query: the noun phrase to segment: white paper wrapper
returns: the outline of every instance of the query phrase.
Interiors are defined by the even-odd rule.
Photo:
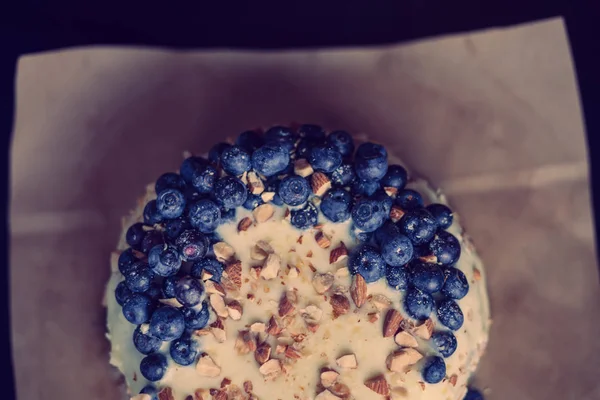
[[[600,294],[593,233],[584,135],[572,63],[562,22],[557,20],[533,25],[393,47],[334,51],[286,52],[199,52],[183,53],[127,48],[90,48],[26,56],[20,61],[17,82],[17,111],[12,155],[11,232],[11,267],[13,344],[18,394],[21,399],[117,399],[123,396],[116,371],[108,363],[108,343],[105,339],[105,312],[100,305],[109,271],[108,260],[120,230],[120,220],[134,204],[148,182],[179,165],[183,149],[205,152],[213,142],[254,127],[293,121],[318,123],[328,127],[366,133],[385,144],[417,173],[445,191],[486,265],[494,321],[490,342],[475,382],[488,389],[488,399],[599,399]]]

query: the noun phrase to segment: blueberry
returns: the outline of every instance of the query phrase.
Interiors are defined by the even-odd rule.
[[[184,316],[185,324],[186,328],[195,330],[204,328],[207,325],[210,315],[208,302],[203,302],[201,309],[197,311],[193,308],[184,307],[180,310]]]
[[[213,201],[206,199],[202,199],[190,205],[188,212],[188,218],[192,226],[203,233],[209,233],[214,231],[219,225],[221,221],[221,212],[219,207]]]
[[[172,276],[167,277],[163,280],[162,287],[162,292],[165,298],[175,298],[176,295],[175,290],[175,286],[178,279],[180,279],[180,276],[176,275],[172,275]]]
[[[391,266],[399,267],[409,262],[413,256],[413,247],[411,241],[405,236],[401,234],[393,234],[385,237],[381,242],[381,253],[385,262]]]
[[[193,363],[198,355],[199,351],[199,344],[188,335],[185,335],[180,338],[173,341],[170,346],[170,353],[171,357],[175,363],[182,365],[189,365]]]
[[[427,319],[433,310],[434,302],[431,295],[414,287],[409,287],[409,288],[404,299],[404,308],[410,317],[419,320],[423,320]]]
[[[355,181],[356,177],[353,166],[349,164],[343,164],[335,169],[331,174],[331,181],[334,185],[341,186],[349,186]]]
[[[142,261],[138,261],[134,263],[134,264],[132,269],[126,277],[125,275],[125,282],[127,286],[132,292],[137,293],[141,293],[147,291],[150,287],[154,278],[154,273],[150,269],[148,264]]]
[[[221,142],[216,144],[209,150],[208,157],[209,161],[214,164],[218,164],[222,162],[222,156],[224,152],[228,149],[232,147],[230,143]]]
[[[359,199],[352,208],[351,214],[354,225],[363,231],[368,232],[372,232],[383,225],[387,217],[385,213],[383,205],[378,201],[370,199]]]
[[[313,124],[303,124],[297,130],[300,137],[309,139],[318,140],[325,140],[325,131],[321,126]]]
[[[260,205],[264,203],[260,195],[256,195],[251,193],[249,193],[246,200],[243,205],[244,209],[252,210]]]
[[[374,238],[376,245],[380,246],[385,239],[396,236],[401,234],[400,230],[397,225],[390,220],[386,220],[381,227],[374,231]]]
[[[411,210],[417,208],[423,207],[424,203],[423,199],[420,193],[414,190],[410,189],[403,189],[398,192],[396,196],[396,204],[400,206],[404,210]]]
[[[370,196],[374,194],[380,187],[379,181],[369,180],[355,180],[352,184],[352,191],[354,195],[359,196]]]
[[[183,193],[175,189],[169,189],[164,190],[158,194],[156,202],[158,212],[159,212],[163,219],[172,219],[180,217],[185,209],[186,201]]]
[[[349,157],[353,154],[354,150],[354,144],[353,140],[351,136],[347,131],[337,130],[330,133],[327,138],[327,142],[345,157]]]
[[[290,128],[281,126],[273,126],[266,131],[264,136],[266,145],[281,146],[289,153],[295,148],[294,147],[296,139],[296,135],[294,133]]]
[[[451,209],[445,205],[436,203],[435,204],[431,204],[426,207],[427,209],[433,216],[436,220],[439,228],[443,229],[447,229],[452,225],[453,219],[453,213]]]
[[[170,188],[178,190],[182,192],[186,189],[186,184],[183,178],[179,174],[171,172],[169,172],[160,176],[157,180],[155,184],[155,193],[157,194],[161,192],[166,189]]]
[[[158,388],[157,390],[155,386],[148,384],[150,385],[147,385],[143,388],[141,389],[140,394],[146,394],[150,395],[150,400],[159,400],[158,395]]]
[[[150,231],[147,231],[142,242],[141,250],[144,254],[148,254],[152,248],[158,245],[164,245],[165,241],[161,232],[159,231],[154,230]]]
[[[157,200],[150,200],[145,206],[143,212],[143,216],[144,224],[149,225],[153,225],[162,222],[162,217],[157,208]]]
[[[185,216],[180,217],[172,220],[167,221],[165,225],[164,233],[169,239],[174,240],[183,232],[192,228],[191,224],[189,222]]]
[[[236,145],[240,146],[250,153],[251,153],[260,147],[264,145],[264,139],[259,132],[249,130],[241,133],[236,140]]]
[[[128,245],[135,249],[139,250],[141,247],[141,245],[145,232],[143,228],[144,225],[141,223],[135,223],[129,227],[126,233],[126,241]]]
[[[159,350],[162,344],[161,340],[149,334],[147,325],[140,325],[134,330],[133,337],[133,341],[134,345],[139,352],[145,355],[155,352]]]
[[[379,180],[384,177],[387,172],[388,167],[387,160],[387,152],[384,146],[368,142],[360,145],[357,150],[355,157],[355,170],[359,179],[366,180]]]
[[[352,201],[352,197],[349,192],[348,192],[342,188],[334,188],[326,192],[322,199],[320,206],[321,211],[327,219],[333,222],[342,222],[348,220],[351,216],[350,210]]]
[[[404,189],[408,181],[407,172],[402,166],[398,165],[390,165],[385,176],[381,180],[381,185],[384,187],[393,187],[399,190]]]
[[[214,194],[215,201],[226,209],[231,209],[242,205],[246,201],[248,192],[247,188],[239,178],[232,176],[226,176],[219,179],[215,185]]]
[[[314,205],[308,202],[302,209],[291,210],[291,224],[295,227],[299,229],[304,230],[309,228],[317,224],[318,218],[318,211]]]
[[[314,143],[314,140],[306,139],[308,138],[302,138],[298,143],[296,147],[295,157],[297,158],[301,158],[308,159],[310,156],[313,147],[323,143]]]
[[[306,202],[311,192],[311,188],[307,180],[300,176],[292,175],[284,178],[279,185],[278,193],[284,203],[291,206],[298,206]]]
[[[397,290],[406,290],[408,287],[408,273],[406,267],[402,266],[398,267],[387,265],[386,268],[386,279],[389,286]]]
[[[245,149],[240,146],[231,146],[224,150],[221,156],[221,163],[224,170],[228,173],[232,175],[240,175],[250,170],[251,168],[251,156]]]
[[[276,175],[286,169],[290,162],[290,158],[288,150],[281,146],[270,145],[266,145],[261,147],[252,154],[252,166],[255,171],[267,177]]]
[[[167,245],[157,245],[151,249],[148,255],[148,262],[153,272],[157,275],[164,277],[174,275],[179,271],[182,262],[177,248]]]
[[[154,302],[146,295],[138,293],[134,293],[124,304],[122,310],[124,316],[130,323],[138,325],[148,321],[155,307]]]
[[[432,384],[440,383],[446,374],[446,366],[443,358],[435,356],[431,357],[427,358],[423,366],[422,373],[423,378],[425,382]]]
[[[437,222],[433,216],[425,208],[418,208],[406,212],[402,217],[398,223],[401,230],[411,241],[414,244],[418,245],[430,242],[433,238],[436,232],[437,226]]]
[[[388,195],[384,190],[378,189],[375,193],[371,195],[371,198],[380,202],[381,202],[382,205],[384,209],[384,213],[388,216],[390,215],[391,209],[394,203],[394,199]]]
[[[126,281],[122,281],[117,284],[117,285],[115,289],[115,298],[117,302],[120,306],[123,306],[126,301],[131,297],[133,293],[127,286],[125,282]]]
[[[450,331],[438,331],[432,334],[431,339],[435,348],[439,351],[442,356],[446,358],[451,356],[455,351],[457,347],[457,340],[454,334]]]
[[[409,281],[412,285],[421,290],[428,293],[434,293],[440,291],[444,283],[444,275],[438,265],[418,261],[413,263],[410,267]]]
[[[469,388],[464,398],[464,400],[484,400],[484,398],[481,392],[476,389],[472,388]]]
[[[463,324],[464,320],[464,316],[460,307],[454,300],[444,300],[438,305],[437,310],[437,315],[439,320],[442,324],[450,329],[454,330],[458,330]]]
[[[180,173],[183,179],[200,193],[209,193],[212,191],[218,175],[215,167],[209,164],[208,160],[198,157],[190,157],[184,160],[180,168]]]
[[[207,252],[209,244],[208,239],[201,233],[195,230],[186,230],[179,235],[175,241],[175,245],[179,248],[183,261],[194,261],[204,257]]]
[[[350,232],[352,237],[353,238],[361,243],[365,244],[370,243],[373,237],[373,232],[365,232],[353,225]]]
[[[225,266],[214,257],[210,256],[201,259],[193,264],[190,273],[194,278],[202,279],[202,272],[205,271],[212,274],[211,280],[218,282],[220,282],[222,274],[224,270]]]
[[[342,157],[341,153],[334,148],[329,146],[324,145],[320,145],[312,148],[308,160],[313,168],[313,169],[327,173],[330,173],[342,165]]]
[[[466,296],[469,290],[469,284],[467,279],[464,273],[460,270],[456,268],[452,267],[443,267],[443,272],[445,277],[445,281],[443,286],[441,290],[442,294],[451,299],[461,299]]]
[[[373,247],[365,244],[352,254],[349,260],[348,265],[349,269],[352,274],[361,274],[367,283],[375,282],[384,276],[386,267],[385,262],[377,250]]]
[[[429,248],[432,254],[436,256],[438,262],[444,265],[451,265],[459,259],[461,252],[461,248],[458,239],[451,234],[445,231],[438,231],[433,240],[429,244]]]
[[[118,266],[119,270],[123,275],[127,275],[131,269],[134,262],[138,260],[138,259],[134,254],[131,248],[128,248],[119,255],[118,262]]]
[[[178,301],[185,306],[191,307],[196,305],[200,303],[204,291],[203,287],[200,282],[196,279],[189,277],[182,277],[176,281],[175,286],[175,296]]]
[[[154,336],[164,341],[170,341],[179,338],[182,334],[185,328],[185,323],[183,315],[178,309],[168,306],[164,306],[155,310],[150,319],[149,326],[149,333]]]
[[[143,358],[140,364],[140,371],[143,376],[150,381],[156,382],[162,379],[168,368],[168,363],[166,358],[163,354],[159,353],[153,353]]]
[[[278,193],[281,180],[275,176],[270,178],[265,182],[265,191],[269,192],[273,192],[275,193],[274,198],[270,202],[276,205],[281,206],[284,204],[282,199],[281,198]]]

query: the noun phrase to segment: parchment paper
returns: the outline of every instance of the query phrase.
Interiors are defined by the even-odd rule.
[[[134,204],[146,185],[165,171],[178,168],[183,150],[204,151],[217,140],[257,126],[296,121],[320,123],[327,127],[369,133],[373,139],[387,143],[417,173],[444,189],[486,263],[494,321],[490,344],[475,382],[494,400],[600,399],[600,343],[600,293],[592,230],[585,143],[575,80],[563,23],[556,20],[507,30],[498,30],[394,47],[281,53],[239,52],[201,52],[183,53],[131,48],[88,48],[27,56],[20,60],[17,82],[17,111],[12,154],[11,264],[13,350],[19,399],[119,399],[121,395],[116,372],[108,363],[108,344],[104,337],[105,312],[100,305],[109,271],[109,254],[116,244],[121,218]]]

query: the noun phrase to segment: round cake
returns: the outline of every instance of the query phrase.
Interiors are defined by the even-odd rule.
[[[328,132],[315,124],[290,127],[275,126],[265,130],[246,131],[230,142],[216,144],[206,157],[187,155],[177,172],[166,173],[150,186],[134,211],[123,220],[123,232],[111,260],[112,272],[106,293],[108,335],[111,345],[110,362],[124,374],[129,397],[137,400],[356,399],[463,400],[468,382],[487,344],[490,316],[483,266],[442,194],[420,179],[410,177],[401,162],[388,153],[385,147],[339,130]]]

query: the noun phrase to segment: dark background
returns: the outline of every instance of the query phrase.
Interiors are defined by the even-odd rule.
[[[336,3],[281,2],[276,4],[257,2],[196,5],[181,3],[176,7],[163,2],[156,6],[150,3],[110,5],[106,2],[96,4],[34,1],[30,0],[0,7],[0,135],[4,152],[1,157],[0,188],[4,188],[1,203],[8,205],[10,145],[14,111],[14,81],[17,59],[22,54],[46,51],[66,47],[99,44],[113,45],[120,44],[168,47],[181,49],[218,48],[299,48],[336,47],[396,43],[432,36],[511,25],[559,16],[564,18],[572,51],[583,109],[588,141],[594,210],[600,199],[600,185],[595,184],[600,173],[600,85],[599,4],[582,1],[561,2],[548,0],[543,2],[489,1],[433,1],[421,0],[377,2]],[[1,349],[5,366],[3,376],[2,399],[14,398],[10,341],[8,267],[0,278],[6,307],[2,307],[3,333],[6,338]],[[8,207],[0,216],[1,265],[8,265]],[[595,227],[599,226],[599,214],[595,213]]]

